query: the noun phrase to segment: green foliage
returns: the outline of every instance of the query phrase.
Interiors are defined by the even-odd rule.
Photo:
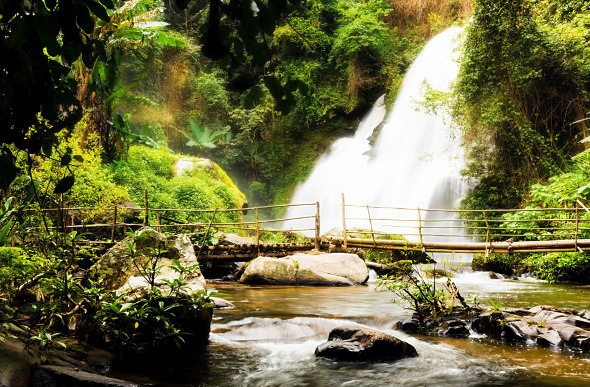
[[[28,340],[29,344],[36,343],[38,348],[42,353],[40,354],[40,358],[43,363],[47,361],[47,356],[49,352],[56,344],[66,348],[66,344],[62,342],[54,340],[57,337],[61,335],[58,333],[53,333],[48,332],[46,326],[35,335],[30,336]]]
[[[530,196],[532,202],[542,207],[575,207],[575,200],[586,201],[590,196],[590,191],[588,188],[590,185],[590,157],[587,155],[583,155],[575,159],[574,163],[565,172],[551,177],[546,184],[536,184],[531,187]]]
[[[131,200],[135,203],[144,203],[144,189],[148,188],[148,197],[150,208],[182,208],[200,210],[206,210],[234,208],[240,208],[245,201],[245,197],[237,188],[223,170],[213,163],[205,162],[201,159],[188,159],[196,165],[178,176],[173,168],[180,157],[165,149],[154,149],[141,146],[131,146],[127,161],[114,162],[110,166],[114,181],[121,186],[127,187]],[[191,221],[209,223],[212,213],[204,212],[189,212],[183,213],[173,212],[164,215],[183,221]],[[241,212],[218,212],[215,218],[215,222],[237,222],[241,217]]]
[[[51,148],[57,141],[55,134],[66,128],[70,129],[82,118],[82,107],[77,98],[77,85],[70,76],[70,66],[77,61],[91,67],[98,61],[106,61],[105,41],[90,38],[96,26],[109,22],[110,18],[107,12],[115,6],[110,0],[90,0],[82,2],[62,2],[57,7],[57,2],[35,1],[3,1],[0,5],[0,57],[13,59],[2,61],[0,72],[1,95],[0,102],[0,125],[3,129],[0,141],[2,145],[0,188],[7,189],[18,173],[15,163],[15,149],[6,146],[11,144],[29,154],[51,156]]]
[[[470,163],[467,174],[481,181],[482,187],[466,199],[469,207],[476,208],[486,204],[496,204],[496,208],[512,207],[527,199],[526,193],[531,185],[567,169],[568,157],[578,151],[577,136],[584,129],[578,125],[570,125],[586,114],[589,97],[588,73],[589,69],[587,28],[582,27],[589,16],[588,9],[572,1],[555,2],[541,1],[512,1],[501,2],[483,0],[476,3],[473,19],[468,27],[460,74],[457,83],[456,116],[465,128],[465,137],[470,147]],[[478,203],[488,195],[488,191],[492,193],[489,203]]]
[[[134,241],[128,242],[129,254],[140,274],[150,286],[147,295],[134,301],[128,302],[123,301],[129,295],[123,295],[116,297],[112,295],[101,302],[99,308],[93,318],[103,337],[114,348],[122,351],[126,354],[138,354],[157,355],[159,351],[165,351],[159,356],[164,356],[172,350],[184,348],[196,329],[203,328],[188,325],[191,320],[201,315],[206,309],[211,307],[210,294],[204,291],[200,292],[194,297],[188,297],[183,294],[183,289],[186,285],[185,278],[192,275],[197,270],[198,264],[187,268],[175,260],[170,268],[179,275],[173,280],[165,280],[163,288],[156,286],[156,278],[162,268],[161,259],[167,251],[156,248],[149,248],[146,256],[142,262],[137,255],[136,245]]]
[[[434,261],[426,254],[420,251],[402,250],[386,250],[367,248],[363,248],[366,260],[386,265],[400,261],[410,261],[416,263],[430,263]],[[348,232],[348,236],[352,238],[372,239],[372,234],[367,230]],[[402,240],[406,241],[408,246],[413,245],[402,236],[390,234],[391,235],[375,235],[375,239],[390,240]]]
[[[467,307],[456,286],[449,278],[446,283],[436,283],[433,278],[432,282],[426,280],[419,272],[407,272],[403,278],[399,279],[397,274],[388,276],[379,280],[378,285],[379,289],[384,288],[394,293],[397,297],[394,301],[403,307],[414,311],[417,315],[419,323],[423,328],[427,317],[434,316],[444,313],[455,305],[455,299],[459,299],[463,307]]]
[[[509,275],[513,275],[521,271],[526,267],[524,262],[528,254],[515,253],[513,254],[508,254],[490,253],[487,257],[483,254],[474,254],[472,261],[472,269],[478,271],[492,271],[498,273]]]
[[[198,151],[202,151],[206,148],[212,149],[217,147],[216,142],[222,138],[228,133],[230,128],[229,126],[219,129],[212,129],[206,126],[203,127],[198,125],[195,119],[191,117],[189,120],[189,124],[192,135],[192,139],[188,141],[186,145],[192,147],[196,147]]]
[[[549,282],[566,281],[571,281],[583,283],[588,283],[590,276],[590,256],[586,253],[573,252],[569,253],[557,252],[546,254],[531,254],[525,261],[528,266],[534,271],[535,277],[546,280]]]
[[[28,252],[19,247],[0,247],[0,293],[13,293],[17,287],[41,271],[49,265],[50,261],[43,257],[37,254]]]

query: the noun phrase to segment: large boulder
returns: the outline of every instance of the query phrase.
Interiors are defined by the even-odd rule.
[[[165,281],[172,281],[179,277],[179,273],[174,269],[176,260],[183,267],[195,267],[191,275],[184,276],[183,280],[186,284],[181,291],[188,296],[194,296],[206,289],[205,279],[200,271],[192,243],[186,235],[167,236],[149,228],[144,228],[135,233],[135,253],[131,253],[128,244],[133,242],[133,238],[127,238],[114,246],[94,265],[90,268],[87,274],[88,278],[98,282],[107,290],[113,290],[120,294],[131,294],[131,298],[139,298],[150,292],[150,284],[145,277],[144,264],[156,254],[161,255],[157,261],[158,270],[155,279],[155,285],[163,288],[167,286]]]
[[[282,258],[260,257],[250,262],[240,279],[240,282],[249,283],[284,285],[324,285],[349,286],[357,284],[364,284],[368,279],[369,273],[364,261],[354,254],[339,253],[331,254],[297,254]]]
[[[329,335],[328,341],[319,345],[315,351],[315,356],[347,361],[380,361],[397,360],[405,358],[418,356],[416,349],[411,345],[390,335],[384,333],[380,331],[364,328],[344,326],[333,329]]]

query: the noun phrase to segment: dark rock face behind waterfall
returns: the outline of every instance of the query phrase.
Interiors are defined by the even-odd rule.
[[[343,326],[333,329],[329,335],[328,341],[319,345],[315,351],[315,356],[347,361],[380,361],[397,360],[409,357],[417,357],[418,353],[412,345],[380,331],[364,328]]]

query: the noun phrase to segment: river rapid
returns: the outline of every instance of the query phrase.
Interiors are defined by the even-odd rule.
[[[236,283],[209,282],[209,287],[215,289],[219,296],[235,304],[235,309],[215,310],[209,344],[204,353],[199,352],[181,366],[164,368],[147,374],[153,383],[170,386],[428,386],[590,386],[590,355],[567,350],[549,349],[523,344],[511,344],[482,337],[463,339],[409,335],[392,329],[394,322],[410,317],[411,313],[393,302],[393,294],[388,291],[377,291],[375,282],[371,281],[368,286],[334,287],[255,286]],[[590,287],[573,285],[554,285],[528,278],[521,278],[517,281],[490,279],[487,273],[466,271],[454,274],[454,280],[465,298],[478,294],[480,303],[506,307],[547,305],[585,309],[590,308]],[[314,357],[315,348],[326,340],[331,329],[344,325],[360,325],[378,329],[404,340],[416,347],[420,357],[394,362],[360,363],[340,362]]]

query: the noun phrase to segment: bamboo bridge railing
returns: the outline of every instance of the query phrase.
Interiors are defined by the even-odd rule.
[[[573,208],[510,209],[472,210],[458,210],[385,207],[346,204],[343,195],[342,200],[343,243],[348,247],[417,250],[426,252],[463,253],[532,253],[562,251],[574,251],[583,252],[590,249],[590,210],[578,200]],[[406,239],[391,239],[391,235],[403,235]],[[387,217],[381,215],[388,212],[395,215]],[[354,229],[347,228],[352,223],[358,226]],[[356,216],[349,216],[354,209]],[[379,224],[379,230],[376,229],[375,224]],[[362,233],[362,237],[354,236]],[[375,217],[374,213],[382,214]],[[363,212],[367,215],[359,216]]]
[[[41,224],[32,228],[63,231],[102,231],[102,240],[86,240],[90,244],[112,244],[125,234],[123,230],[132,230],[148,225],[160,231],[174,229],[178,232],[195,232],[213,229],[247,235],[256,242],[229,246],[198,246],[202,254],[202,260],[243,260],[260,254],[276,256],[289,252],[326,249],[330,243],[351,247],[396,250],[420,250],[425,252],[472,253],[526,253],[560,251],[574,251],[583,252],[590,249],[590,210],[579,201],[571,208],[464,210],[426,209],[346,204],[342,194],[342,230],[339,235],[320,237],[320,203],[279,205],[234,209],[218,209],[204,210],[171,208],[163,209],[149,207],[146,190],[144,207],[115,206],[111,208],[85,207],[66,208],[62,205],[58,208],[38,210],[52,220],[51,224]],[[310,236],[306,242],[290,243],[263,243],[263,233],[286,233],[302,232]],[[276,218],[268,214],[281,212],[292,207],[300,207],[306,211],[302,216]],[[249,211],[248,220],[229,222],[215,221],[222,213],[241,213],[240,218]],[[294,221],[305,222],[305,226],[297,228],[291,226]],[[209,221],[190,221],[196,216]],[[122,220],[136,218],[135,222]]]

